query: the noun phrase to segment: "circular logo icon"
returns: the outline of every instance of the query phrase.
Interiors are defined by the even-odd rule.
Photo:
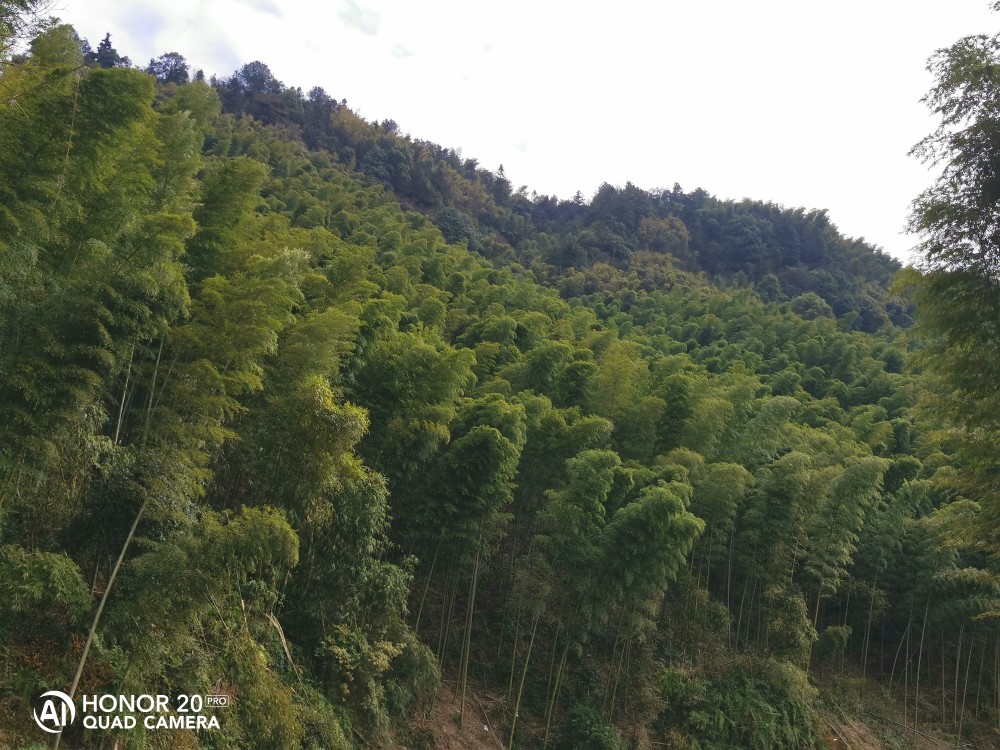
[[[36,724],[44,731],[51,733],[58,733],[75,721],[75,706],[72,700],[67,694],[60,691],[52,690],[42,694],[38,699],[42,701],[40,709],[34,709],[33,713]]]

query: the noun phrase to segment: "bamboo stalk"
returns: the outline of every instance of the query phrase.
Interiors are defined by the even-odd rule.
[[[946,657],[946,647],[943,627],[942,629],[941,640],[941,667],[940,671],[941,683],[941,723],[945,725],[947,716],[946,711],[946,689],[945,685]]]
[[[914,720],[914,740],[916,735],[918,719],[919,697],[920,675],[922,660],[922,654],[928,614],[929,610],[929,598],[925,606],[925,612],[922,626],[918,657],[918,662],[915,683]]]
[[[459,728],[464,727],[465,701],[467,686],[467,677],[471,646],[471,636],[474,618],[475,600],[478,581],[479,565],[481,555],[483,534],[485,523],[485,517],[481,523],[473,572],[467,609],[465,636],[463,646],[463,654],[461,662],[461,691]]]
[[[419,628],[422,614],[429,587],[432,579],[441,545],[440,537],[439,539],[432,562],[422,594],[419,605],[414,627],[414,633],[419,636]]]
[[[455,603],[457,598],[458,583],[457,580],[455,584],[452,588],[445,626],[444,635],[439,661],[443,672],[453,624]]]
[[[906,659],[904,663],[904,690],[903,713],[903,719],[904,727],[906,727],[908,703],[909,677],[910,653],[910,629],[908,624],[906,639]],[[910,621],[912,623],[912,616],[913,606],[911,602]]]
[[[961,749],[961,741],[964,722],[965,707],[965,703],[968,685],[969,672],[970,668],[973,648],[970,646],[967,659],[965,680],[962,695],[961,710],[959,714],[958,736],[957,747]],[[975,630],[974,628],[972,637],[974,646]]]
[[[743,593],[741,599],[736,631],[735,632],[735,637],[734,650],[738,650],[740,637],[742,626],[743,612],[747,589],[748,589],[750,581],[748,577],[744,585]]]
[[[545,691],[545,696],[550,696],[556,662],[556,655],[558,652],[559,638],[562,631],[561,624],[557,626],[553,643],[547,675],[547,681]],[[548,714],[548,705],[546,708],[546,719]]]
[[[445,632],[445,627],[447,615],[448,605],[450,601],[452,569],[450,566],[447,571],[442,593],[441,612],[439,622],[438,641],[436,654],[439,664],[442,664],[442,654]]]
[[[131,373],[135,347],[135,342],[133,342],[130,353],[129,361],[124,385],[118,413],[115,432],[113,442],[114,445],[118,445],[121,429],[126,399]]]
[[[153,401],[160,362],[165,341],[165,334],[161,334],[161,338],[149,392],[149,397],[147,403],[147,412],[145,424],[143,430],[143,435],[142,442],[145,443],[148,434],[153,408]]]
[[[962,649],[964,632],[964,623],[960,628],[959,638],[957,646],[956,656],[955,673],[953,709],[953,726],[958,724],[958,689],[960,670],[960,658]]]
[[[506,700],[509,701],[513,693],[514,677],[515,671],[517,650],[520,634],[520,609],[517,613],[515,632],[512,647],[512,652],[511,665]]]
[[[611,724],[616,701],[618,686],[621,678],[622,670],[625,659],[625,654],[631,637],[627,637],[625,643],[622,644],[621,654],[616,665],[613,662],[613,671],[615,675],[612,691],[610,695],[610,705],[608,717],[609,722]]]
[[[893,686],[895,673],[898,659],[910,627],[910,623],[908,621],[907,626],[901,639],[894,658],[892,669],[890,675],[889,690],[891,691]]]
[[[987,646],[987,641],[984,636],[982,644],[980,663],[980,667],[978,673],[974,714],[974,720],[979,720],[979,713],[981,690],[983,674],[985,667],[985,662]]]
[[[96,632],[102,614],[117,576],[140,521],[148,505],[148,500],[144,500],[138,511],[112,571],[100,601],[87,637],[68,695],[72,700],[78,687]],[[55,738],[53,750],[58,750],[61,741],[62,726]]]
[[[515,736],[515,732],[523,690],[529,665],[538,624],[540,617],[540,613],[536,613],[533,620],[531,635],[527,652],[519,684],[512,722],[508,750],[512,750]]]
[[[557,674],[546,722],[545,732],[543,742],[543,750],[546,748],[550,732],[552,720],[557,708],[562,676],[565,665],[570,643],[568,638],[564,647]]]

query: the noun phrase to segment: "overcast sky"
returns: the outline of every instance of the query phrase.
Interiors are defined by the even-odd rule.
[[[139,64],[168,51],[177,51],[208,75],[227,76],[246,61],[263,60],[283,83],[309,89],[317,84],[370,120],[394,119],[404,133],[457,149],[491,170],[502,164],[512,184],[567,199],[579,190],[589,198],[602,182],[669,188],[676,182],[689,191],[699,186],[723,198],[769,200],[789,207],[826,208],[844,235],[863,238],[903,259],[915,240],[902,233],[910,200],[931,181],[931,175],[906,152],[935,125],[919,100],[932,83],[924,67],[929,54],[965,35],[997,31],[1000,21],[986,0],[842,0],[838,3],[797,0],[615,1],[511,0],[501,3],[464,0],[144,0],[57,0],[57,13],[95,46],[108,31],[117,50]]]

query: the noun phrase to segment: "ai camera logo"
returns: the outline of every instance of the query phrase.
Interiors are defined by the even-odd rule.
[[[35,722],[43,731],[55,734],[60,732],[75,721],[76,711],[75,706],[71,698],[65,693],[55,690],[43,693],[39,699],[43,700],[40,711],[36,708],[33,712]]]

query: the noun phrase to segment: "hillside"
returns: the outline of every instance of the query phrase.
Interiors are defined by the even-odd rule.
[[[223,80],[191,79],[180,55],[165,55],[138,71],[106,41],[92,50],[68,26],[52,25],[2,68],[0,121],[0,474],[0,746],[41,747],[48,740],[31,716],[42,692],[228,696],[218,729],[84,728],[78,721],[63,733],[66,747],[334,748],[428,746],[490,723],[493,746],[531,748],[820,748],[833,729],[904,748],[920,733],[995,748],[1000,711],[1000,653],[994,620],[979,617],[999,607],[995,557],[950,535],[948,519],[975,512],[951,480],[968,468],[953,435],[925,408],[940,387],[911,362],[925,342],[906,331],[913,308],[888,289],[899,265],[872,247],[840,236],[824,212],[718,200],[706,193],[603,186],[591,200],[532,196],[451,150],[402,136],[392,122],[367,123],[319,89],[304,96],[253,62]]]
[[[901,326],[909,322],[905,307],[885,299],[888,286],[900,266],[894,259],[862,241],[846,239],[838,233],[824,210],[787,209],[767,203],[720,201],[701,189],[686,194],[676,183],[672,190],[643,190],[629,183],[623,188],[604,183],[589,202],[579,193],[570,200],[528,192],[527,186],[514,190],[502,169],[492,172],[454,150],[401,134],[396,122],[367,123],[319,87],[306,94],[277,80],[266,64],[258,61],[243,66],[228,78],[213,81],[226,113],[282,128],[314,149],[327,150],[371,182],[388,188],[403,205],[431,217],[448,242],[467,242],[468,248],[506,263],[519,262],[544,277],[602,262],[625,266],[636,251],[667,253],[685,270],[702,272],[717,281],[755,287],[766,301],[782,301],[810,293],[819,295],[839,317],[857,311],[856,327],[872,332],[890,319]]]

